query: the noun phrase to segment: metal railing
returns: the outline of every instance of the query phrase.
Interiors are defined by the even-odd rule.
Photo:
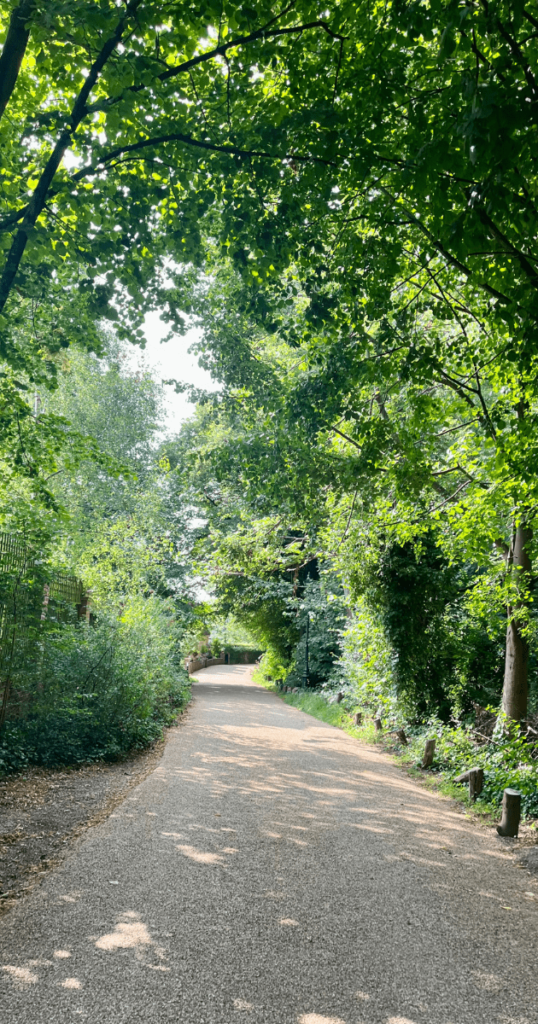
[[[89,613],[89,602],[81,580],[74,576],[52,571],[25,544],[20,538],[10,534],[0,533],[0,729],[6,718],[14,681],[24,675],[24,666],[41,657],[45,629],[48,623],[68,620],[71,608],[76,607],[79,618]]]

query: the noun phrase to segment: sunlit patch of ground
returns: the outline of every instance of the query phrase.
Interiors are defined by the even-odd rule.
[[[190,845],[180,844],[176,848],[186,857],[200,864],[224,864],[224,858],[218,854],[199,850]]]
[[[145,925],[139,921],[133,921],[129,922],[119,922],[113,932],[103,935],[97,940],[95,944],[97,948],[105,950],[111,950],[121,948],[135,948],[146,945],[150,945],[152,941]]]
[[[340,1018],[323,1016],[315,1013],[310,1013],[301,1016],[298,1020],[298,1024],[347,1024]]]
[[[1,969],[10,975],[17,985],[17,987],[26,987],[37,983],[39,979],[37,975],[32,972],[27,968],[8,965],[4,965]]]

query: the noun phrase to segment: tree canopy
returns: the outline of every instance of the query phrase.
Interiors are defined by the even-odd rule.
[[[435,528],[449,556],[495,566],[508,613],[505,708],[516,719],[525,713],[536,485],[536,241],[537,8],[526,2],[455,0],[307,3],[214,4],[21,0],[19,4],[0,4],[3,39],[0,97],[2,170],[0,338],[7,383],[29,422],[28,381],[54,387],[60,350],[76,338],[99,352],[99,318],[114,321],[118,337],[140,342],[143,314],[156,307],[174,332],[183,331],[185,314],[197,313],[204,325],[203,357],[226,387],[221,399],[236,444],[218,444],[219,477],[235,471],[265,515],[282,499],[298,519],[326,529],[325,502],[348,504],[347,543],[359,508],[373,530],[402,544]],[[41,470],[37,440],[25,471],[44,478],[60,459],[51,442]],[[6,399],[6,432],[15,439],[19,428]]]

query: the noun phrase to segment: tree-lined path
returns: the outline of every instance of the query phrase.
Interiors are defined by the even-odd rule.
[[[249,668],[219,666],[200,672],[187,722],[172,732],[161,764],[108,819],[78,842],[62,866],[0,922],[0,1017],[15,1024],[72,1024],[85,1020],[107,1024],[233,1024],[530,1024],[538,1021],[538,976],[536,972],[538,886],[525,872],[515,870],[501,840],[469,823],[445,801],[412,783],[380,753],[290,707],[251,682]]]

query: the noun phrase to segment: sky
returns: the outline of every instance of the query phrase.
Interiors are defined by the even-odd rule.
[[[141,359],[154,372],[157,379],[166,379],[173,378],[193,385],[198,388],[212,391],[217,390],[218,386],[207,372],[198,366],[197,358],[188,352],[189,347],[201,337],[199,328],[193,328],[183,337],[177,337],[162,345],[161,340],[168,332],[168,326],[160,321],[158,312],[148,313],[145,319],[144,330],[147,341],[146,348],[137,355],[137,361]],[[194,405],[189,402],[185,394],[177,394],[172,387],[165,387],[165,393],[167,420],[167,431],[174,432],[178,430],[182,422],[194,413]]]
[[[208,390],[217,390],[218,386],[207,372],[198,366],[196,357],[188,352],[189,347],[201,337],[201,329],[194,328],[182,337],[178,337],[162,345],[161,340],[168,332],[168,326],[160,321],[158,312],[146,314],[144,326],[146,345],[145,350],[137,350],[134,359],[137,363],[142,362],[154,372],[157,379],[167,379],[172,378],[192,384],[198,388]],[[165,394],[167,418],[166,431],[172,433],[178,430],[182,422],[193,414],[195,407],[184,394],[177,394],[172,387],[165,387]],[[198,601],[212,601],[211,594],[198,583],[193,589]]]

